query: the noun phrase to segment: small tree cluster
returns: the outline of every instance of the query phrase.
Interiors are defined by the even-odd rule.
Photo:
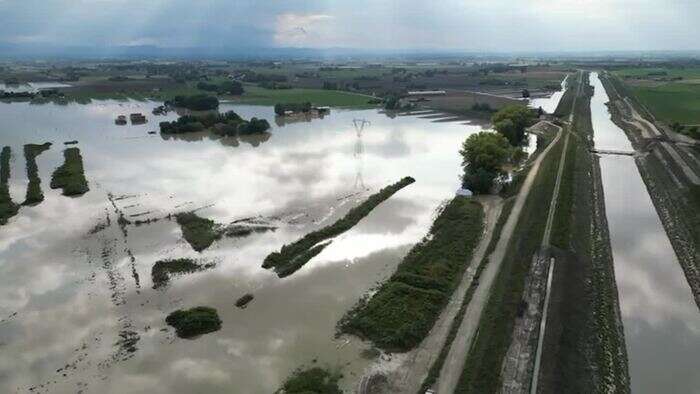
[[[489,192],[495,179],[503,174],[502,166],[509,160],[512,150],[507,139],[502,135],[498,133],[488,132],[482,132],[472,135],[464,142],[460,152],[463,158],[462,165],[464,169],[464,173],[462,178],[463,186],[469,189],[475,194],[483,194]]]

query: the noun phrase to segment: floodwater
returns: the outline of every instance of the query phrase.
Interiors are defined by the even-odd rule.
[[[700,376],[697,372],[697,358],[700,353],[700,317],[689,286],[634,161],[633,157],[625,156],[603,155],[600,161],[607,216],[609,227],[620,306],[628,356],[632,393],[700,393]],[[590,76],[596,91],[591,103],[596,148],[619,150],[631,150],[631,146],[623,131],[613,124],[606,106],[607,96],[597,74]]]
[[[367,291],[389,276],[412,245],[427,233],[437,208],[459,188],[460,142],[481,127],[405,116],[391,118],[375,110],[351,111],[335,110],[323,119],[276,125],[272,107],[223,105],[221,111],[232,109],[244,117],[265,117],[273,125],[269,134],[247,139],[219,138],[206,133],[167,137],[147,134],[163,120],[176,118],[176,114],[154,117],[149,111],[160,103],[99,101],[86,105],[0,103],[2,145],[12,147],[10,191],[15,202],[23,201],[27,183],[22,145],[52,141],[53,147],[36,158],[45,201],[36,206],[24,207],[0,229],[0,392],[100,393],[271,393],[297,367],[319,365],[342,369],[344,387],[349,390],[370,361],[361,355],[369,346],[355,338],[333,338],[336,323]],[[395,194],[296,273],[282,280],[260,265],[267,254],[313,230],[333,222],[369,195],[407,175],[417,181]],[[224,224],[251,216],[279,227],[275,232],[256,233],[245,238],[223,238],[199,255],[183,240],[177,223],[166,219],[142,226],[127,226],[127,235],[121,233],[109,194],[127,219],[148,219],[199,208],[198,213]],[[63,141],[78,140],[90,192],[71,199],[48,187],[51,173],[62,161]],[[163,320],[172,310],[200,305],[215,307],[223,321],[222,330],[192,340],[178,339]],[[162,258],[193,257],[218,264],[214,269],[173,278],[166,289],[153,290],[150,273],[154,262]],[[134,112],[147,113],[149,124],[116,126],[115,116]],[[246,309],[235,308],[234,302],[247,292],[256,296]]]
[[[43,89],[70,87],[72,85],[56,82],[30,82],[14,85],[8,85],[4,83],[0,83],[0,91],[13,92],[36,92]]]
[[[548,97],[533,98],[529,100],[529,106],[536,109],[541,107],[544,111],[544,112],[552,114],[556,109],[566,90],[567,76],[562,80],[561,85],[561,89],[553,93]]]

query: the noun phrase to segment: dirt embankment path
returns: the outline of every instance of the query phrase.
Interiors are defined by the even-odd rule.
[[[473,339],[477,330],[482,312],[488,300],[493,283],[502,263],[515,228],[542,162],[559,140],[562,134],[560,127],[556,137],[534,161],[531,169],[522,185],[511,212],[501,232],[499,240],[493,252],[489,258],[489,263],[482,273],[478,287],[474,293],[465,313],[455,338],[450,348],[436,385],[437,392],[441,394],[453,394],[460,377]]]

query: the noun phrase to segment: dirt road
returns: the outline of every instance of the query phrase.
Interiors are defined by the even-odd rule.
[[[501,232],[499,240],[494,251],[489,258],[489,263],[482,273],[479,284],[472,297],[460,326],[456,337],[452,344],[436,384],[437,392],[441,394],[453,394],[464,366],[470,345],[477,329],[482,312],[488,300],[492,285],[504,258],[514,230],[543,160],[558,142],[562,133],[560,127],[555,138],[535,160],[523,184],[510,214]]]

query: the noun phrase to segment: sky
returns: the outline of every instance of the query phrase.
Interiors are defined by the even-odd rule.
[[[700,0],[694,0],[334,0],[279,1],[249,0],[0,0],[0,43],[20,45],[95,46],[123,46],[152,45],[166,47],[227,47],[250,48],[258,47],[345,48],[372,50],[432,50],[505,52],[510,51],[552,52],[556,51],[647,50],[700,50]]]

